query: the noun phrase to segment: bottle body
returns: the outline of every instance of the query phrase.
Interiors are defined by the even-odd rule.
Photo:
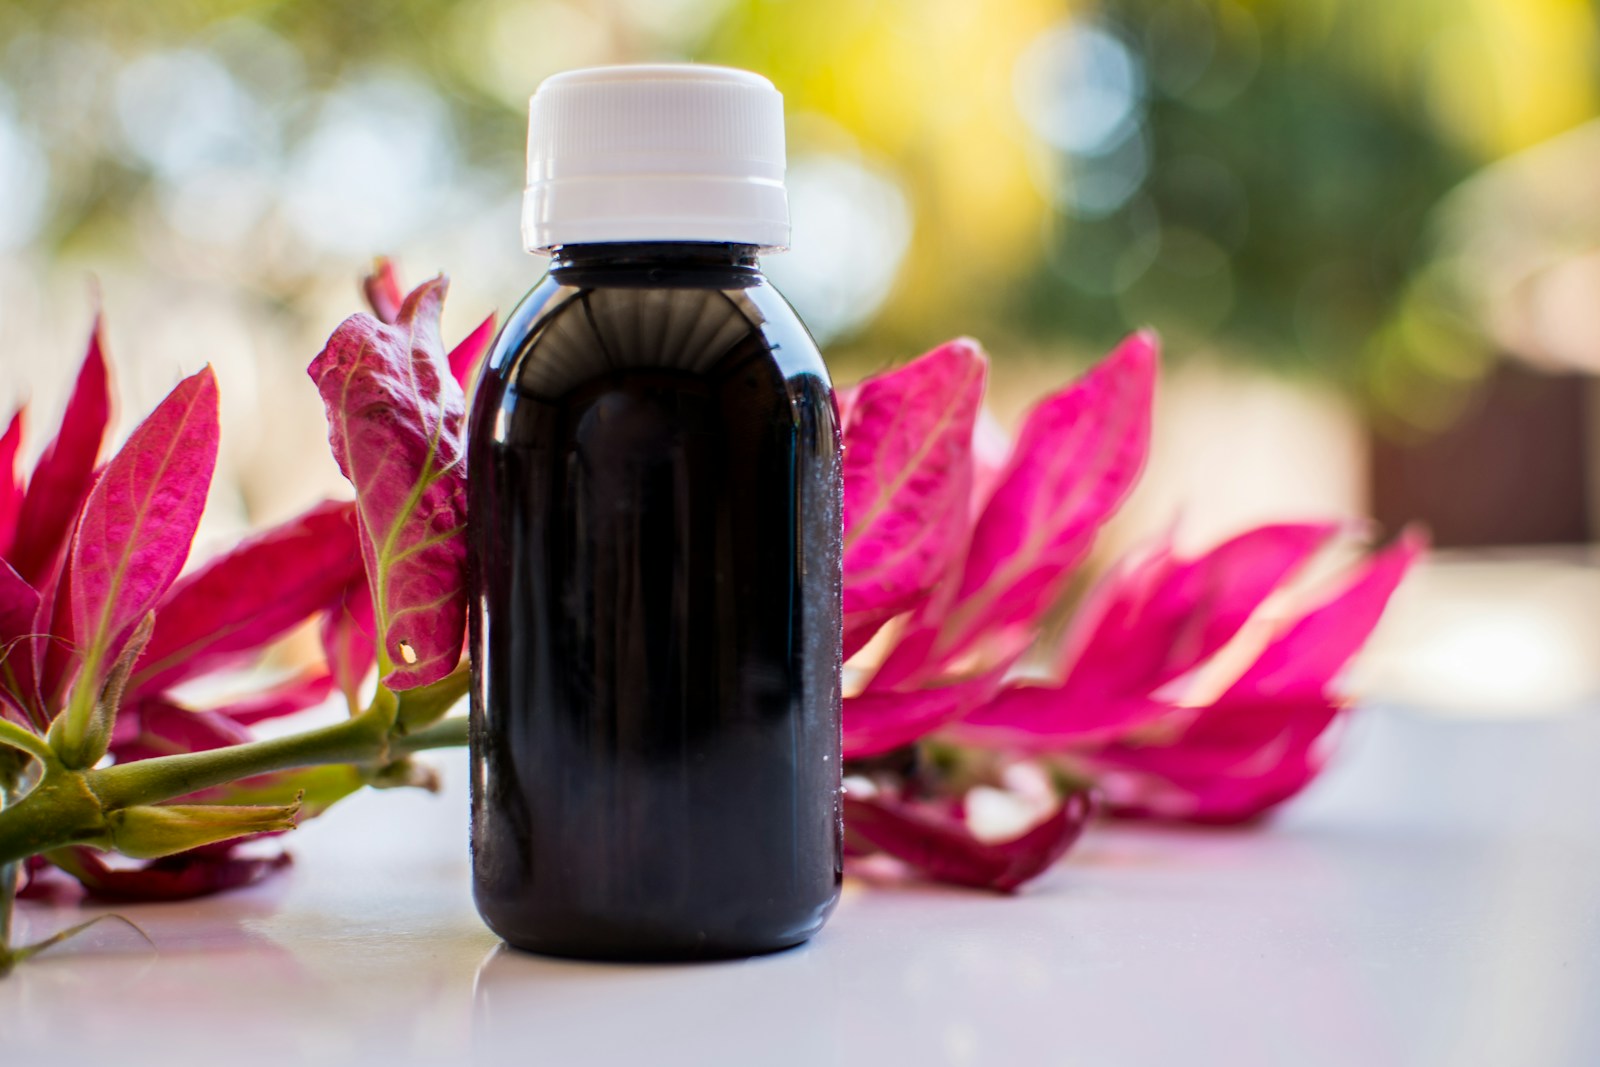
[[[492,928],[514,946],[555,954],[602,958],[661,959],[745,955],[798,944],[819,928],[837,899],[841,866],[840,771],[840,478],[837,416],[825,367],[799,320],[756,269],[752,252],[732,245],[618,245],[572,250],[508,321],[475,395],[469,435],[472,578],[474,888],[479,910]]]

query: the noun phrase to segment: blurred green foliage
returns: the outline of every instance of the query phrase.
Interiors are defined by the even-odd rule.
[[[439,180],[489,196],[513,197],[519,177],[524,99],[541,77],[563,66],[687,58],[750,66],[770,74],[787,96],[796,158],[844,158],[897,189],[911,220],[909,243],[875,314],[832,340],[836,351],[873,358],[926,346],[952,333],[981,334],[1000,352],[1098,349],[1137,324],[1162,328],[1178,352],[1202,348],[1317,375],[1391,407],[1412,405],[1428,381],[1470,378],[1484,362],[1476,325],[1440,311],[1435,208],[1452,188],[1485,165],[1595,117],[1595,7],[1586,0],[1107,0],[1101,3],[1004,0],[409,0],[380,4],[253,0],[5,2],[0,3],[1,84],[19,129],[31,129],[51,160],[49,217],[30,241],[37,255],[154,257],[140,212],[162,177],[68,108],[115,109],[112,91],[66,103],[61,74],[40,66],[67,41],[124,66],[155,50],[206,49],[269,102],[283,76],[261,41],[287,42],[300,105],[280,109],[285,153],[316,130],[316,99],[364,70],[398,71],[428,87],[449,110],[450,150],[463,161]],[[293,255],[258,257],[260,229],[241,234],[233,252],[240,275],[287,303],[307,284]],[[409,137],[403,110],[389,135]]]

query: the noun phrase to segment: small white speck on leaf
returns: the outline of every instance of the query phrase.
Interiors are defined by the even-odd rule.
[[[398,645],[401,657],[405,664],[412,665],[418,661],[418,657],[416,652],[409,642],[401,641]]]

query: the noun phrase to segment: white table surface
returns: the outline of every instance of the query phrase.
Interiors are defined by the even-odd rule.
[[[922,1064],[1541,1065],[1600,1063],[1600,714],[1500,723],[1448,721],[1400,711],[1367,710],[1332,772],[1266,828],[1246,832],[1095,828],[1066,861],[1018,899],[941,889],[884,890],[852,885],[827,929],[809,946],[760,960],[684,966],[595,965],[542,959],[506,950],[478,923],[469,898],[465,848],[464,761],[456,754],[441,761],[453,787],[443,797],[395,793],[361,795],[295,835],[296,868],[266,885],[204,902],[123,908],[159,945],[159,954],[109,925],[0,981],[0,1064],[18,1064],[595,1063],[666,1064]],[[27,906],[21,933],[37,937],[84,917],[85,911]]]

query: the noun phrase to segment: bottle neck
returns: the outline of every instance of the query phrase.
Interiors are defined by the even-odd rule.
[[[564,245],[555,249],[550,270],[554,276],[568,271],[613,270],[729,271],[760,275],[757,246],[727,243],[650,241]]]

